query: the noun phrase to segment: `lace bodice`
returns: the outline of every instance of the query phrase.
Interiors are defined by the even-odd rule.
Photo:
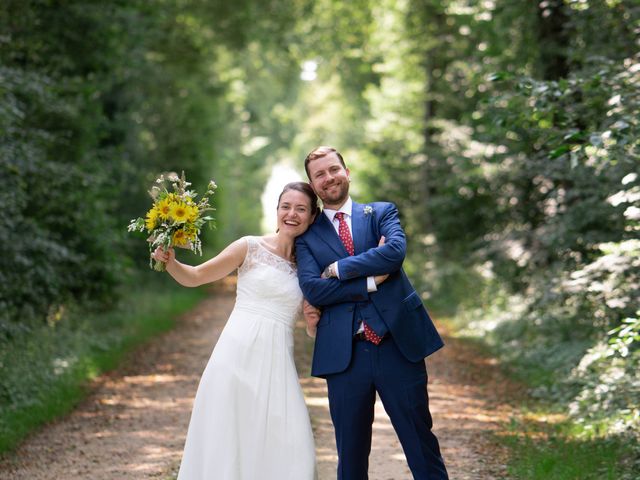
[[[267,249],[260,237],[249,236],[245,238],[247,242],[247,253],[244,261],[238,270],[238,276],[236,306],[238,308],[251,310],[257,313],[263,312],[267,316],[292,327],[296,319],[300,315],[303,296],[299,286],[295,265]]]

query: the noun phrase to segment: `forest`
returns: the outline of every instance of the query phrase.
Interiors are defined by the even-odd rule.
[[[144,214],[149,204],[147,191],[160,172],[183,171],[200,192],[212,178],[219,185],[214,198],[216,225],[203,239],[206,258],[240,236],[261,231],[263,190],[274,168],[284,165],[304,175],[303,158],[317,145],[333,145],[341,151],[354,179],[353,194],[359,201],[387,200],[398,205],[409,244],[405,267],[432,313],[446,319],[452,333],[491,352],[512,376],[525,384],[531,402],[564,418],[552,435],[588,442],[613,442],[624,446],[616,459],[630,478],[640,470],[640,96],[640,4],[635,0],[353,0],[348,3],[328,0],[158,0],[3,0],[0,6],[0,171],[5,187],[0,190],[0,357],[0,451],[13,449],[32,428],[72,408],[80,394],[61,393],[61,404],[40,406],[50,391],[78,391],[77,382],[111,366],[101,360],[171,325],[132,324],[122,311],[140,317],[182,302],[191,306],[196,297],[167,298],[163,307],[153,299],[170,288],[161,275],[149,270],[146,242],[125,230],[130,219]],[[144,315],[134,305],[147,305]]]

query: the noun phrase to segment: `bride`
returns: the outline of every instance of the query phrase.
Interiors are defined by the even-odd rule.
[[[173,248],[165,252],[159,247],[153,254],[155,259],[166,263],[166,271],[181,285],[192,287],[218,280],[238,269],[236,304],[218,341],[203,374],[196,394],[178,480],[313,480],[315,472],[315,457],[312,431],[294,363],[293,352],[293,327],[303,301],[297,278],[294,251],[295,238],[306,231],[318,211],[316,195],[307,183],[294,182],[286,185],[278,200],[277,213],[278,229],[276,235],[243,237],[232,243],[217,256],[198,266],[189,266],[176,261]],[[318,314],[312,307],[305,303],[305,315],[312,317]]]

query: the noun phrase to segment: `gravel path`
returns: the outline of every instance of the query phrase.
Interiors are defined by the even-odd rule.
[[[219,289],[192,311],[180,318],[178,327],[138,350],[123,367],[99,378],[92,386],[92,394],[66,417],[45,427],[28,439],[15,453],[0,460],[0,479],[23,480],[115,480],[154,479],[169,480],[176,477],[193,398],[201,372],[233,306],[234,298],[231,288]],[[491,431],[499,432],[500,422],[509,419],[510,407],[498,400],[509,396],[509,386],[500,376],[492,362],[458,341],[447,339],[447,347],[429,358],[430,398],[435,427],[452,480],[490,480],[506,478],[503,467],[505,453],[492,439]],[[296,352],[301,380],[311,415],[316,440],[319,480],[335,479],[335,446],[324,381],[308,376],[312,344],[300,324],[296,331]],[[399,480],[411,478],[399,442],[379,401],[376,408],[370,480]]]

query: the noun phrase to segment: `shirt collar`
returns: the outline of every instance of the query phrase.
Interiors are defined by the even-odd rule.
[[[336,212],[343,212],[347,216],[351,217],[352,213],[353,202],[350,195],[347,200],[339,210],[335,210],[327,208],[323,208],[323,213],[325,213],[330,221],[333,222]]]

